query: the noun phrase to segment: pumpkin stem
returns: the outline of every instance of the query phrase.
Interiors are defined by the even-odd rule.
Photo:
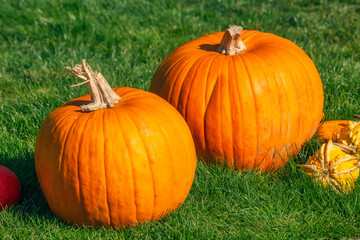
[[[334,142],[333,144],[338,147],[344,152],[347,154],[356,154],[357,152],[357,147],[353,145],[347,145],[339,143]]]
[[[245,45],[240,38],[243,27],[234,25],[229,25],[229,26],[226,30],[220,43],[216,51],[222,53],[220,54],[229,55],[235,55],[240,53],[241,51],[246,50],[246,46]]]
[[[90,93],[91,99],[91,103],[81,106],[83,111],[93,111],[106,108],[108,107],[112,107],[120,101],[121,97],[114,92],[101,73],[94,72],[89,65],[85,63],[84,59],[81,64],[77,64],[71,69],[70,67],[66,67],[67,71],[78,78],[84,80],[84,82],[70,86],[74,87],[82,85],[86,83],[88,87]]]

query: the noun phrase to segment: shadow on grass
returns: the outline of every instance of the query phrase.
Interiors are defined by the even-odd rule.
[[[58,219],[51,211],[43,195],[36,175],[35,166],[34,155],[33,151],[19,151],[18,154],[12,154],[5,152],[0,152],[0,159],[4,160],[0,163],[13,171],[17,176],[21,184],[22,196],[20,202],[16,205],[10,208],[10,211],[12,211],[27,223],[27,219],[36,217],[43,218],[48,220],[53,221]]]

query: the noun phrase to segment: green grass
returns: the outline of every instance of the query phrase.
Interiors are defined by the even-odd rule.
[[[41,192],[34,168],[34,148],[36,135],[44,118],[54,109],[70,99],[86,94],[87,87],[69,88],[77,81],[64,70],[64,66],[72,66],[84,58],[97,70],[101,72],[112,86],[128,86],[147,90],[153,74],[160,63],[172,50],[186,42],[206,34],[223,30],[231,23],[258,30],[273,33],[295,42],[311,57],[318,69],[324,84],[325,97],[324,110],[326,120],[339,119],[352,119],[353,113],[360,113],[360,1],[299,0],[295,1],[188,0],[120,1],[20,0],[14,1],[0,0],[0,164],[9,167],[19,176],[23,190],[22,203],[0,213],[0,239],[242,239],[327,239],[360,238],[360,180],[351,194],[338,194],[314,183],[297,169],[296,164],[302,163],[320,147],[320,143],[314,139],[304,147],[300,154],[279,171],[262,175],[255,172],[238,172],[217,166],[209,166],[199,163],[192,189],[183,206],[160,221],[142,224],[134,228],[124,229],[92,229],[67,225],[52,214]]]

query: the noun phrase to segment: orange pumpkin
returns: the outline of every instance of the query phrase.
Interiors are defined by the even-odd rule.
[[[163,60],[153,77],[149,91],[156,93],[176,107],[188,123],[194,139],[198,155],[208,161],[220,158],[230,166],[240,169],[246,169],[257,168],[263,170],[273,170],[281,167],[288,161],[288,156],[296,154],[304,143],[314,135],[323,116],[323,89],[320,77],[314,64],[304,51],[290,41],[272,34],[252,30],[242,31],[242,27],[230,26],[225,33],[219,32],[200,37],[179,47]]]
[[[330,121],[326,121],[322,123],[321,124],[318,130],[318,139],[321,141],[334,139],[333,138],[337,136],[333,136],[339,134],[340,134],[345,131],[347,126],[350,121],[348,120],[334,120]]]
[[[80,225],[105,226],[120,227],[141,222],[160,219],[169,211],[173,210],[183,203],[189,192],[194,178],[196,163],[195,147],[187,124],[178,112],[168,103],[156,95],[145,91],[123,87],[112,90],[100,73],[94,73],[83,61],[83,65],[78,65],[69,71],[87,83],[91,94],[74,99],[57,108],[47,116],[41,127],[36,140],[35,161],[36,170],[43,193],[52,211],[58,216],[68,222]]]

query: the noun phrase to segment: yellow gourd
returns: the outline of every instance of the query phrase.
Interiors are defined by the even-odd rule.
[[[326,186],[329,186],[333,188],[338,191],[342,189],[345,190],[350,190],[354,188],[357,179],[359,175],[359,160],[355,153],[357,152],[353,147],[337,143],[335,143],[331,140],[327,141],[329,142],[323,144],[321,148],[312,156],[308,160],[305,165],[298,165],[303,169],[306,174],[311,176]],[[344,139],[343,142],[348,141]],[[341,136],[345,138],[347,136]]]
[[[348,122],[345,126],[344,130],[339,133],[337,133],[333,135],[333,139],[335,142],[350,146],[356,149],[357,155],[359,158],[360,142],[360,122],[354,121],[348,121]]]

